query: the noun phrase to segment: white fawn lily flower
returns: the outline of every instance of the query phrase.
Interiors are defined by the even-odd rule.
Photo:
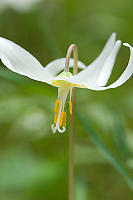
[[[28,52],[21,47],[14,43],[6,39],[0,37],[0,58],[3,64],[12,71],[28,77],[35,80],[47,83],[53,86],[58,87],[58,97],[56,101],[55,106],[54,112],[55,112],[54,122],[51,127],[54,134],[58,129],[58,132],[64,132],[66,128],[66,118],[65,105],[66,99],[70,91],[69,110],[71,116],[72,114],[72,87],[87,88],[93,90],[105,90],[111,88],[115,88],[123,84],[129,79],[133,72],[133,49],[128,43],[124,43],[125,46],[130,48],[130,58],[127,66],[125,70],[119,78],[112,84],[106,87],[106,85],[111,74],[116,57],[119,50],[121,46],[121,41],[119,40],[116,41],[116,35],[114,32],[110,37],[100,55],[91,64],[86,67],[81,61],[78,61],[77,49],[76,45],[71,45],[68,50],[66,58],[61,58],[53,61],[48,64],[45,68]],[[69,71],[69,67],[74,67],[74,75]],[[81,67],[82,71],[76,74],[76,69]],[[74,59],[69,59],[73,50],[74,54]],[[61,71],[64,69],[63,73]]]

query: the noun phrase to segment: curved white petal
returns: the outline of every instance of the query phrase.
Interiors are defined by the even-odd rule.
[[[11,70],[15,72],[28,77],[32,79],[40,81],[45,82],[49,79],[51,79],[54,77],[50,74],[49,74],[37,60],[37,59],[24,49],[16,44],[4,38],[0,37],[0,58],[4,65]]]
[[[114,32],[110,37],[109,39],[105,45],[104,49],[103,50],[96,60],[93,61],[87,68],[83,70],[72,78],[70,79],[73,81],[79,82],[78,81],[82,82],[83,85],[86,81],[89,84],[95,84],[101,73],[102,68],[103,70],[104,65],[111,53],[113,49],[113,48],[117,48],[115,46],[116,35]]]
[[[110,88],[114,88],[118,87],[123,84],[130,78],[133,73],[133,46],[132,48],[129,44],[125,43],[122,45],[129,47],[130,49],[130,58],[127,66],[125,70],[119,78],[119,79],[112,84],[106,87],[95,86],[89,85],[85,85],[88,89],[97,90],[105,90]]]
[[[96,82],[96,85],[101,86],[105,86],[107,83],[110,76],[112,72],[113,67],[116,59],[117,54],[121,46],[121,42],[122,41],[118,40],[115,45],[107,59],[103,67],[102,68],[101,72]]]
[[[59,58],[61,59],[57,59],[49,63],[45,68],[48,72],[54,76],[58,75],[58,73],[64,69],[65,65],[66,58]],[[78,68],[85,69],[86,67],[83,62],[79,61],[78,62]],[[73,67],[74,65],[74,59],[71,58],[69,63],[69,67]]]
[[[100,54],[89,66],[93,64],[93,66],[96,65],[96,66],[102,62],[102,61],[106,59],[112,50],[115,44],[116,40],[116,33],[112,33],[105,45],[101,53]]]

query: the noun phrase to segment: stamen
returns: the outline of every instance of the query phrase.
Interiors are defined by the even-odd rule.
[[[72,101],[70,99],[69,104],[69,112],[71,116],[72,114]]]
[[[51,128],[54,134],[58,129],[58,132],[63,132],[67,129],[65,128],[66,126],[66,112],[64,112],[66,98],[67,98],[69,92],[70,90],[70,96],[69,107],[69,111],[71,115],[72,113],[72,105],[71,98],[72,88],[70,84],[69,83],[67,84],[63,82],[60,86],[58,90],[58,98],[55,103],[54,111],[55,113],[53,126],[52,124]]]
[[[55,105],[54,112],[57,113],[59,112],[59,99],[57,99]]]
[[[54,120],[54,124],[58,123],[57,122],[58,114],[59,113],[55,112]]]
[[[63,123],[64,113],[65,112],[61,112],[60,123],[60,127],[61,127]]]
[[[66,112],[63,112],[63,119],[62,126],[65,127],[66,127]]]
[[[66,112],[61,112],[60,123],[60,127],[66,127]]]

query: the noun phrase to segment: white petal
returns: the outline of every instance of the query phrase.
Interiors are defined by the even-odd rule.
[[[95,84],[101,73],[101,71],[103,68],[106,61],[113,49],[115,44],[116,35],[114,32],[110,37],[105,46],[103,50],[97,59],[93,62],[85,69],[83,70],[72,78],[70,79],[75,82],[76,85],[76,82],[80,81],[81,84],[82,82],[82,85],[87,82],[89,84]]]
[[[49,63],[45,68],[48,72],[54,76],[58,75],[58,73],[62,71],[64,69],[65,65],[66,58],[62,58],[55,60]],[[78,61],[78,68],[85,69],[86,66],[80,61]],[[73,67],[74,65],[74,59],[71,58],[70,60],[69,67]]]
[[[11,70],[22,75],[28,76],[29,78],[40,81],[45,82],[49,79],[52,79],[53,77],[53,76],[49,74],[37,60],[35,57],[34,57],[28,52],[21,47],[14,43],[4,38],[1,38],[0,36],[0,58],[5,66]]]
[[[92,65],[93,64],[94,66],[94,63],[97,67],[97,64],[101,63],[104,59],[106,59],[112,50],[115,44],[116,40],[116,33],[112,33],[112,34],[109,38],[104,47],[101,53],[91,64]]]
[[[125,43],[124,42],[124,46],[126,46],[130,48],[130,58],[127,66],[125,70],[119,78],[119,79],[112,84],[106,87],[105,87],[86,85],[87,88],[94,90],[105,90],[110,88],[114,88],[118,87],[124,83],[130,78],[133,73],[133,46],[132,48],[129,44]]]
[[[103,67],[102,68],[101,72],[98,79],[97,78],[96,85],[101,86],[105,86],[107,83],[110,76],[112,72],[113,67],[116,59],[117,54],[121,46],[121,42],[122,41],[118,40],[115,45],[112,51],[106,61]]]

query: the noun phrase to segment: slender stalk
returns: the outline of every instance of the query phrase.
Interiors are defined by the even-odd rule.
[[[68,49],[66,57],[66,61],[64,70],[67,71],[69,71],[69,63],[72,52],[73,50],[74,58],[74,63],[73,74],[75,75],[77,73],[78,69],[77,65],[78,61],[78,50],[76,45],[74,44],[70,45],[70,47]]]
[[[74,118],[75,112],[75,107],[76,95],[76,91],[75,89],[77,88],[73,88],[72,100],[73,108],[73,113],[71,117],[70,124],[70,129],[69,144],[69,200],[74,200],[74,126],[75,116]]]
[[[74,200],[74,120],[76,100],[76,88],[73,88],[72,97],[73,113],[71,117],[70,124],[70,128],[69,145],[69,200]],[[78,53],[77,46],[75,44],[71,44],[69,48],[67,53],[66,60],[65,71],[69,71],[69,63],[72,51],[73,51],[74,60],[74,64],[73,73],[74,75],[77,74],[78,70]]]

